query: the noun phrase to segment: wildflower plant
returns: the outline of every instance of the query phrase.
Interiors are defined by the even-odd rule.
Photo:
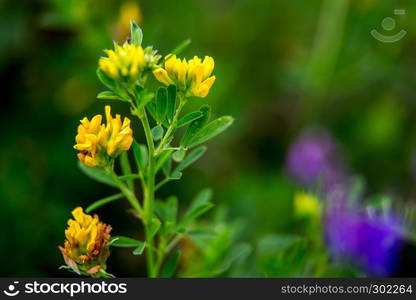
[[[211,193],[200,193],[186,210],[181,219],[178,215],[178,199],[172,196],[165,200],[156,199],[156,191],[168,182],[181,179],[182,172],[201,157],[208,149],[202,144],[226,130],[233,123],[233,118],[226,115],[210,122],[211,107],[203,103],[199,110],[183,115],[182,111],[188,101],[194,101],[193,97],[206,98],[215,80],[214,71],[214,59],[207,56],[203,59],[196,57],[188,61],[176,57],[188,42],[183,43],[163,58],[153,47],[142,48],[142,32],[138,25],[132,22],[130,40],[122,45],[114,44],[114,50],[105,50],[106,56],[99,59],[97,74],[99,79],[108,89],[98,94],[97,98],[113,101],[121,101],[128,105],[133,118],[122,117],[117,114],[113,118],[109,104],[105,108],[106,124],[102,124],[103,118],[100,114],[90,120],[83,118],[78,128],[75,149],[79,151],[78,155],[81,170],[93,179],[117,188],[120,192],[92,203],[85,211],[89,212],[122,198],[128,199],[135,216],[142,222],[145,239],[141,241],[127,237],[117,236],[110,238],[109,234],[111,227],[102,228],[97,216],[92,217],[83,213],[81,207],[73,211],[75,219],[68,222],[69,226],[66,232],[67,240],[61,249],[66,263],[72,270],[80,274],[96,277],[106,277],[110,275],[104,270],[110,246],[133,247],[133,255],[145,255],[147,263],[148,275],[152,277],[167,276],[174,274],[180,256],[172,251],[189,230],[189,226],[200,216],[213,206],[210,200]],[[131,127],[131,122],[140,122],[145,136],[145,141],[137,141]],[[148,90],[147,83],[153,77],[162,85],[155,91]],[[141,185],[142,196],[135,193],[136,182]],[[122,174],[116,174],[114,166],[118,160]],[[178,128],[187,127],[179,140],[178,136]],[[130,161],[134,156],[135,166]],[[127,151],[132,151],[133,155],[129,156]],[[96,250],[99,256],[94,256]]]

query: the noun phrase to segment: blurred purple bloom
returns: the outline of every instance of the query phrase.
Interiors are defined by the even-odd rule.
[[[400,224],[395,216],[391,215],[380,215],[370,216],[368,212],[349,207],[342,203],[337,201],[328,207],[325,223],[326,240],[332,255],[335,259],[344,261],[353,262],[366,271],[369,275],[378,276],[385,276],[393,274],[398,266],[398,260],[401,248],[401,239],[399,235],[398,230]]]
[[[288,152],[286,164],[289,174],[302,183],[309,185],[321,183],[325,191],[329,190],[336,185],[341,183],[346,180],[346,175],[340,157],[338,148],[332,137],[325,131],[321,129],[308,129],[301,134],[291,146]]]

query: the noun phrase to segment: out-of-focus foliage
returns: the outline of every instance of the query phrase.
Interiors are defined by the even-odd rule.
[[[200,236],[178,243],[190,258],[187,265],[180,256],[179,276],[354,276],[371,275],[351,250],[346,256],[328,246],[326,223],[327,203],[335,185],[346,193],[356,219],[365,221],[349,224],[354,228],[361,223],[373,237],[373,221],[380,225],[380,212],[388,212],[398,219],[401,243],[395,258],[398,265],[395,274],[415,276],[414,248],[416,157],[416,108],[414,97],[416,74],[414,1],[336,0],[309,1],[241,0],[127,1],[105,0],[33,0],[0,2],[0,68],[2,87],[0,167],[0,254],[8,259],[0,268],[1,276],[68,276],[56,268],[62,261],[56,245],[63,243],[62,233],[71,210],[77,206],[85,206],[114,192],[113,188],[98,184],[83,175],[78,168],[73,136],[79,116],[99,114],[103,105],[94,99],[101,88],[96,78],[97,58],[113,46],[108,37],[121,44],[129,34],[129,21],[134,18],[145,31],[144,42],[157,41],[160,53],[168,53],[178,40],[193,39],[182,54],[215,57],[216,84],[210,90],[209,103],[215,104],[217,112],[234,116],[236,120],[229,133],[210,145],[210,151],[184,175],[180,184],[169,183],[159,190],[163,199],[173,194],[183,195],[179,201],[188,202],[202,187],[211,186],[214,192],[213,202],[228,209],[226,216],[218,216],[213,224],[200,224]],[[321,138],[298,142],[311,132],[320,132],[336,146],[324,154],[322,171],[337,182],[328,182],[320,171],[313,183],[300,180],[291,172],[288,160],[294,145],[313,145],[302,151],[322,152]],[[113,226],[113,235],[123,234],[141,239],[134,227],[134,216],[126,217],[127,203],[117,201],[100,210],[100,219]],[[144,262],[116,248],[107,263],[115,276],[145,276]],[[320,222],[295,217],[294,194],[300,191],[310,193],[324,203]],[[390,35],[381,26],[382,19],[393,16],[397,24],[394,33],[404,28],[408,34],[400,41],[390,44],[377,41],[369,34],[373,28]],[[122,103],[113,103],[113,110],[126,114],[129,109]],[[357,174],[361,177],[361,187],[348,180]],[[188,107],[193,112],[206,100],[202,99]],[[404,16],[393,15],[395,8],[407,9]],[[305,164],[314,163],[316,156],[307,154]],[[396,231],[396,224],[387,223],[387,232]],[[205,234],[205,226],[219,235]]]

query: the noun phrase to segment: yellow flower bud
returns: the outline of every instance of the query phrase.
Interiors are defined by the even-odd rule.
[[[98,215],[91,216],[84,213],[81,207],[77,207],[72,212],[74,219],[68,219],[68,227],[65,231],[66,241],[65,239],[64,247],[58,246],[64,258],[66,264],[76,273],[84,275],[94,275],[100,270],[105,271],[107,258],[110,254],[107,244],[110,238],[111,226],[105,224],[99,221]]]
[[[114,50],[104,50],[108,57],[101,57],[99,60],[99,68],[103,71],[110,77],[115,80],[117,80],[129,83],[133,83],[137,81],[140,77],[146,66],[145,58],[145,54],[143,48],[138,45],[134,45],[126,42],[121,46],[114,44]]]
[[[162,83],[168,86],[171,85],[175,84],[174,83],[170,78],[166,70],[161,68],[159,68],[155,70],[154,69],[153,73],[157,80]]]
[[[82,119],[78,129],[78,133],[75,139],[77,144],[73,147],[79,151],[78,156],[79,160],[90,167],[105,167],[110,161],[118,156],[121,152],[126,151],[130,148],[133,141],[133,133],[130,127],[130,121],[126,116],[122,123],[121,117],[118,113],[114,119],[111,114],[111,107],[107,105],[105,108],[107,123],[106,125],[101,124],[102,116],[98,115],[94,116],[90,122],[87,118]]]
[[[310,194],[308,194],[304,192],[297,192],[294,197],[294,205],[295,215],[299,217],[319,217],[321,213],[321,204],[319,200],[314,196]]]
[[[216,76],[211,76],[215,65],[214,59],[212,57],[206,56],[203,61],[199,57],[195,57],[188,62],[185,58],[181,60],[174,55],[168,55],[165,59],[164,69],[160,67],[153,71],[155,78],[160,82],[167,86],[173,84],[187,96],[194,96],[203,98],[207,96],[211,87],[215,81]]]

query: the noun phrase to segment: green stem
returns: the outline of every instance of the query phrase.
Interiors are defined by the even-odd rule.
[[[159,156],[164,149],[170,138],[172,134],[176,129],[179,116],[182,109],[186,103],[186,99],[182,96],[178,95],[179,99],[179,104],[175,112],[173,119],[166,132],[155,152],[154,154],[156,157]]]
[[[166,240],[162,237],[159,238],[158,248],[155,244],[154,238],[151,234],[150,230],[154,216],[154,211],[155,191],[170,180],[168,179],[163,180],[155,187],[155,179],[158,169],[163,165],[164,159],[160,159],[159,164],[156,164],[157,157],[163,152],[177,126],[178,119],[181,111],[187,100],[183,96],[179,95],[179,104],[176,110],[172,121],[157,149],[155,151],[155,147],[148,118],[144,107],[139,108],[134,105],[134,101],[131,101],[132,109],[133,114],[139,118],[142,124],[145,134],[148,147],[149,159],[147,170],[146,169],[147,176],[142,176],[142,180],[144,201],[143,207],[144,211],[144,215],[143,222],[145,230],[147,248],[146,258],[149,277],[157,277],[166,253],[165,249],[166,245]],[[168,151],[172,152],[173,148]]]
[[[142,177],[138,174],[128,174],[130,175],[126,175],[118,176],[118,178],[122,181],[132,179],[139,179]]]
[[[157,252],[157,257],[156,261],[155,270],[156,274],[159,274],[161,268],[164,260],[166,256],[177,244],[181,239],[183,235],[179,234],[170,240],[170,241],[168,245],[166,245],[167,239],[166,241],[166,237],[160,236],[159,248]]]
[[[182,238],[182,234],[177,234],[169,243],[164,250],[164,254],[166,254],[170,252],[177,244],[181,239]]]
[[[155,268],[154,259],[154,243],[153,238],[150,233],[150,229],[153,217],[154,206],[155,180],[155,160],[154,155],[155,149],[150,127],[146,112],[144,108],[139,112],[135,110],[141,121],[145,134],[148,147],[149,155],[149,162],[147,170],[147,174],[143,191],[144,191],[144,220],[147,248],[147,262],[149,277],[156,277],[158,274]]]
[[[159,273],[164,260],[166,255],[175,247],[182,237],[182,236],[183,235],[179,234],[172,238],[168,244],[167,246],[166,243],[167,242],[165,238],[161,236],[159,246],[159,248],[157,252],[157,257],[155,267],[155,271],[157,275]]]
[[[158,183],[155,187],[155,191],[156,191],[171,180],[172,179],[165,177],[167,178],[165,178]]]
[[[143,216],[143,210],[139,202],[132,191],[124,184],[123,184],[119,178],[112,169],[110,173],[114,181],[120,190],[130,203],[140,216]]]
[[[144,207],[146,216],[146,224],[150,224],[153,216],[154,194],[154,184],[155,178],[154,180],[155,174],[154,169],[155,165],[154,154],[155,150],[154,148],[154,144],[149,123],[145,110],[143,108],[141,121],[144,129],[149,152],[149,164],[148,164],[146,188],[147,188],[145,195],[147,199],[145,199],[145,203]]]
[[[157,257],[155,266],[155,270],[156,274],[158,274],[162,265],[165,255],[165,254],[164,250],[166,246],[166,242],[164,238],[164,237],[161,236],[160,239],[159,248],[157,252]]]

